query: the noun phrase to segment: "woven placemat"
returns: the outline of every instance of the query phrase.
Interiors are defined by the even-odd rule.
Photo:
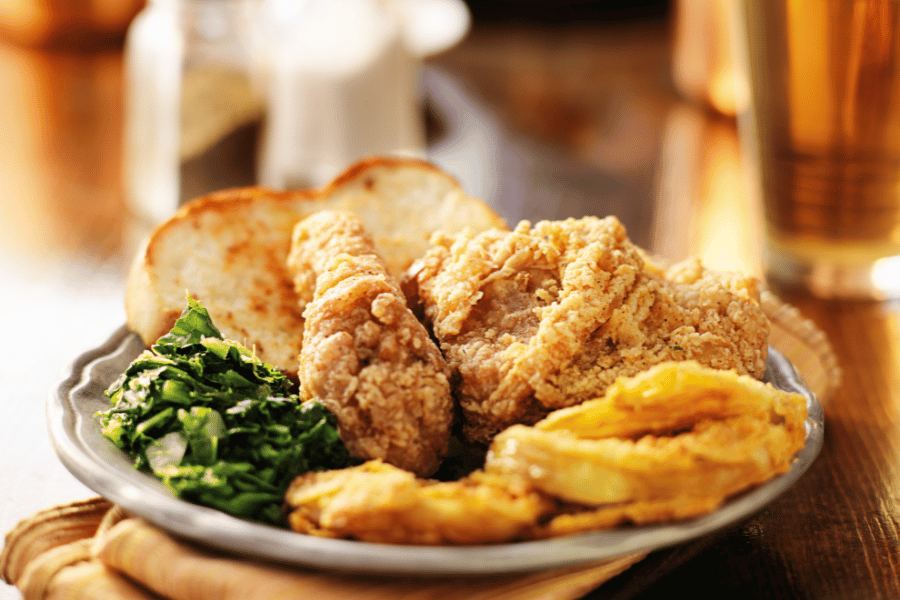
[[[647,553],[638,553],[605,562],[524,574],[483,577],[441,577],[429,578],[350,575],[283,567],[227,556],[178,540],[138,518],[132,517],[100,498],[41,511],[9,532],[0,564],[4,580],[20,589],[25,600],[285,600],[296,598],[378,600],[504,600],[509,599],[576,600],[644,558]],[[77,527],[83,536],[54,535]]]
[[[451,578],[353,577],[310,570],[282,568],[219,554],[177,540],[99,497],[39,511],[9,532],[0,559],[0,578],[19,588],[26,600],[277,600],[300,597],[334,600],[353,598],[360,600],[507,600],[576,600],[642,560],[647,553],[638,553],[600,563],[527,574],[486,577]],[[840,386],[841,371],[826,335],[796,309],[764,291],[761,303],[772,323],[769,343],[793,363],[802,379],[825,405]]]
[[[761,304],[771,323],[769,344],[784,355],[794,366],[809,388],[824,406],[831,400],[841,383],[842,372],[832,347],[824,332],[811,321],[803,316],[797,308],[782,301],[768,290],[761,293]]]

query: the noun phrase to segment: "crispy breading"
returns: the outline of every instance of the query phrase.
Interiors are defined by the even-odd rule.
[[[632,502],[594,507],[588,507],[581,505],[571,505],[562,509],[547,522],[538,525],[532,534],[537,538],[546,538],[609,529],[626,524],[643,525],[680,521],[708,514],[722,505],[722,497],[718,495],[708,496],[687,494],[662,500]]]
[[[666,500],[680,495],[718,496],[721,501],[737,492],[765,481],[789,469],[791,459],[803,445],[803,437],[794,438],[787,427],[774,425],[757,417],[744,415],[720,420],[707,419],[695,424],[690,430],[676,435],[648,434],[636,440],[621,438],[585,439],[566,431],[545,431],[523,425],[512,426],[495,437],[484,469],[490,474],[526,476],[535,487],[551,496],[586,505],[596,505],[625,502]]]
[[[222,190],[189,202],[148,236],[135,257],[127,279],[125,305],[128,326],[149,346],[169,331],[185,307],[185,290],[204,304],[223,335],[254,349],[258,356],[295,380],[304,323],[285,263],[290,247],[292,230],[298,221],[322,209],[354,212],[366,226],[391,274],[398,277],[428,249],[428,239],[435,230],[505,228],[505,221],[484,201],[467,195],[456,179],[429,162],[411,158],[379,156],[357,162],[321,189],[277,191],[258,186]]]
[[[353,456],[363,459],[377,458],[426,477],[434,472],[447,452],[453,416],[453,406],[446,362],[423,326],[410,311],[395,279],[391,277],[358,218],[351,214],[324,211],[299,222],[295,229],[288,265],[294,277],[297,294],[303,304],[305,324],[299,371],[301,399],[319,399],[336,415],[342,439]]]
[[[622,224],[613,217],[559,221],[522,222],[511,232],[491,230],[477,234],[434,235],[430,252],[411,267],[409,287],[459,383],[457,392],[464,420],[464,432],[470,440],[486,443],[498,432],[515,423],[533,424],[551,411],[597,397],[618,377],[635,374],[663,361],[692,359],[706,365],[761,377],[765,368],[769,323],[759,304],[758,282],[753,278],[710,272],[693,259],[664,270],[652,263],[641,249],[631,243]]]
[[[444,482],[417,479],[411,474],[378,461],[370,461],[359,466],[341,470],[309,473],[294,479],[287,492],[286,501],[291,510],[288,521],[295,531],[319,536],[348,538],[377,543],[418,544],[479,544],[513,541],[529,534],[541,517],[553,510],[554,503],[512,478],[498,478],[478,472],[460,481]]]
[[[423,480],[376,460],[347,469],[301,475],[293,481],[286,495],[292,529],[302,533],[383,543],[420,544],[471,544],[546,538],[611,528],[628,523],[639,525],[682,520],[711,512],[732,496],[789,470],[797,452],[805,444],[806,396],[782,391],[748,376],[702,366],[692,361],[666,362],[636,376],[618,381],[605,397],[555,412],[534,426],[515,425],[495,436],[483,468],[456,482]]]
[[[749,415],[773,423],[787,423],[797,443],[802,442],[805,434],[806,403],[801,395],[780,390],[769,384],[734,372],[708,368],[694,361],[664,362],[635,376],[617,379],[608,389],[602,398],[587,401],[579,405],[555,411],[536,424],[535,428],[544,431],[568,431],[584,439],[599,439],[613,437],[636,439],[647,433],[659,434],[684,430],[704,419],[735,417]]]
[[[603,398],[558,411],[532,427],[516,424],[494,437],[484,469],[488,473],[526,478],[532,486],[554,497],[581,505],[601,507],[594,517],[578,517],[598,523],[606,519],[647,521],[678,510],[690,513],[717,500],[717,505],[732,495],[789,470],[794,456],[805,444],[806,398],[801,394],[785,392],[744,375],[708,368],[692,362],[666,362],[634,377],[617,382]]]

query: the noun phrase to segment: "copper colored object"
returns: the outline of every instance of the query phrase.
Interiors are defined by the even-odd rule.
[[[111,47],[120,44],[131,20],[144,4],[144,0],[3,0],[0,4],[0,38],[16,44],[38,47],[93,50]]]

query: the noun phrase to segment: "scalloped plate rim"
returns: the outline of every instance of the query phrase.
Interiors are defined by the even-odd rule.
[[[713,513],[683,522],[637,527],[626,527],[550,539],[478,546],[411,546],[380,544],[308,536],[244,520],[175,498],[152,476],[135,470],[125,454],[103,437],[93,413],[110,404],[103,391],[144,347],[138,336],[122,326],[103,344],[78,356],[69,366],[49,394],[47,402],[47,424],[54,449],[63,464],[82,483],[114,503],[175,536],[238,555],[295,566],[361,573],[404,575],[480,575],[531,571],[620,558],[635,553],[657,550],[703,536],[750,517],[792,486],[816,459],[824,439],[824,416],[820,402],[805,385],[790,362],[771,347],[765,378],[780,387],[806,395],[809,409],[806,446],[799,452],[790,471],[728,501]]]

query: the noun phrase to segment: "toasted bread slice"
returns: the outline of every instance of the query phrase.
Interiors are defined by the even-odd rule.
[[[431,234],[438,230],[456,232],[468,228],[479,231],[491,228],[508,229],[507,223],[482,200],[468,196],[455,179],[431,163],[407,159],[382,159],[359,162],[339,176],[323,190],[322,196],[331,209],[353,212],[359,217],[372,237],[379,252],[386,262],[390,273],[398,279],[415,259],[425,254]]]
[[[298,357],[302,343],[303,318],[286,264],[294,224],[315,212],[326,209],[351,211],[358,215],[373,238],[392,275],[399,278],[407,267],[427,250],[429,237],[436,230],[455,232],[468,228],[475,231],[508,226],[485,202],[467,195],[456,180],[429,162],[401,158],[373,158],[357,163],[322,190],[279,192],[260,187],[229,189],[193,200],[150,234],[135,258],[126,285],[127,325],[149,345],[169,331],[186,304],[186,293],[201,301],[224,336],[254,348],[259,357],[296,378]]]

